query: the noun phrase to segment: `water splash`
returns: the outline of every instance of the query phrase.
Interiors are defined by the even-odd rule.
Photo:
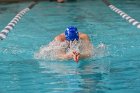
[[[109,53],[107,49],[107,47],[104,43],[100,43],[97,47],[94,47],[93,54],[93,56],[91,57],[98,58],[104,57],[108,55],[109,55]]]
[[[60,60],[58,57],[62,52],[64,53],[66,52],[67,54],[72,52],[75,51],[80,52],[82,55],[82,53],[91,52],[92,56],[91,56],[92,58],[99,57],[104,57],[107,53],[106,45],[102,43],[100,43],[97,47],[93,47],[93,46],[92,44],[92,49],[85,49],[85,47],[89,46],[84,42],[80,40],[79,41],[69,42],[71,43],[65,42],[53,41],[48,44],[49,45],[45,45],[41,47],[40,47],[39,51],[34,54],[35,59],[40,59],[47,60],[45,59],[51,60],[55,60],[59,59]]]
[[[56,60],[59,53],[62,53],[60,52],[64,50],[63,49],[67,47],[65,43],[66,42],[61,43],[57,41],[58,42],[55,41],[50,42],[48,45],[45,45],[39,48],[41,49],[36,53],[35,53],[34,57],[37,59],[45,59]]]

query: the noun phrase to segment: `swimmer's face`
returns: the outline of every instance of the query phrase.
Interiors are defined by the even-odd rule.
[[[67,45],[67,49],[68,47],[71,51],[75,51],[76,53],[80,53],[79,52],[80,45],[79,44],[80,42],[76,40],[72,41],[66,41]]]
[[[66,43],[69,45],[75,44],[74,45],[78,43],[79,41],[75,39],[74,41],[70,41],[66,40]]]

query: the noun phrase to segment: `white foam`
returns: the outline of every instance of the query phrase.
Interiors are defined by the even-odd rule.
[[[80,51],[80,47],[82,43],[80,39],[78,42],[74,41],[70,43],[66,42],[60,42],[56,41],[58,42],[54,41],[50,42],[48,45],[42,46],[38,52],[36,53],[35,54],[35,58],[40,59],[51,59],[51,60],[59,58],[59,56],[63,53],[67,53],[68,54],[73,52],[74,51],[80,52],[81,53],[83,49],[81,50]]]
[[[81,41],[79,42],[75,42],[71,43],[69,49],[68,46],[67,42],[60,43],[60,42],[53,41],[51,42],[47,45],[41,47],[38,52],[35,53],[34,57],[37,59],[41,59],[45,60],[46,59],[52,60],[63,59],[58,57],[63,53],[67,53],[68,54],[74,52],[72,51],[76,51],[80,53],[80,54],[84,54],[89,53],[93,56],[91,57],[102,57],[106,55],[106,48],[105,44],[102,43],[97,46],[97,47],[94,48],[93,49],[93,45],[89,44],[91,45],[84,44],[86,43]],[[86,48],[89,46],[91,46],[92,48],[90,49]]]
[[[104,43],[100,43],[97,47],[95,47],[93,51],[94,51],[94,56],[93,54],[94,59],[96,57],[103,57],[107,55],[108,55],[107,48],[107,47]]]
[[[45,59],[56,60],[57,59],[59,54],[61,54],[61,52],[65,52],[64,51],[67,46],[65,42],[61,43],[59,42],[53,41],[51,42],[47,45],[41,47],[39,51],[36,53],[35,54],[35,58],[40,59]]]

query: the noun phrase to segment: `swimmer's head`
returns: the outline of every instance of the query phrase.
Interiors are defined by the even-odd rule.
[[[79,36],[77,28],[73,26],[71,26],[67,28],[65,32],[65,36],[67,41],[72,41],[77,40],[78,41],[79,40]]]

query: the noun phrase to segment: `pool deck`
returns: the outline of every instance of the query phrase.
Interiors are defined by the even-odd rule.
[[[2,2],[10,3],[11,2],[17,2],[26,1],[24,0],[0,0],[0,4]]]

